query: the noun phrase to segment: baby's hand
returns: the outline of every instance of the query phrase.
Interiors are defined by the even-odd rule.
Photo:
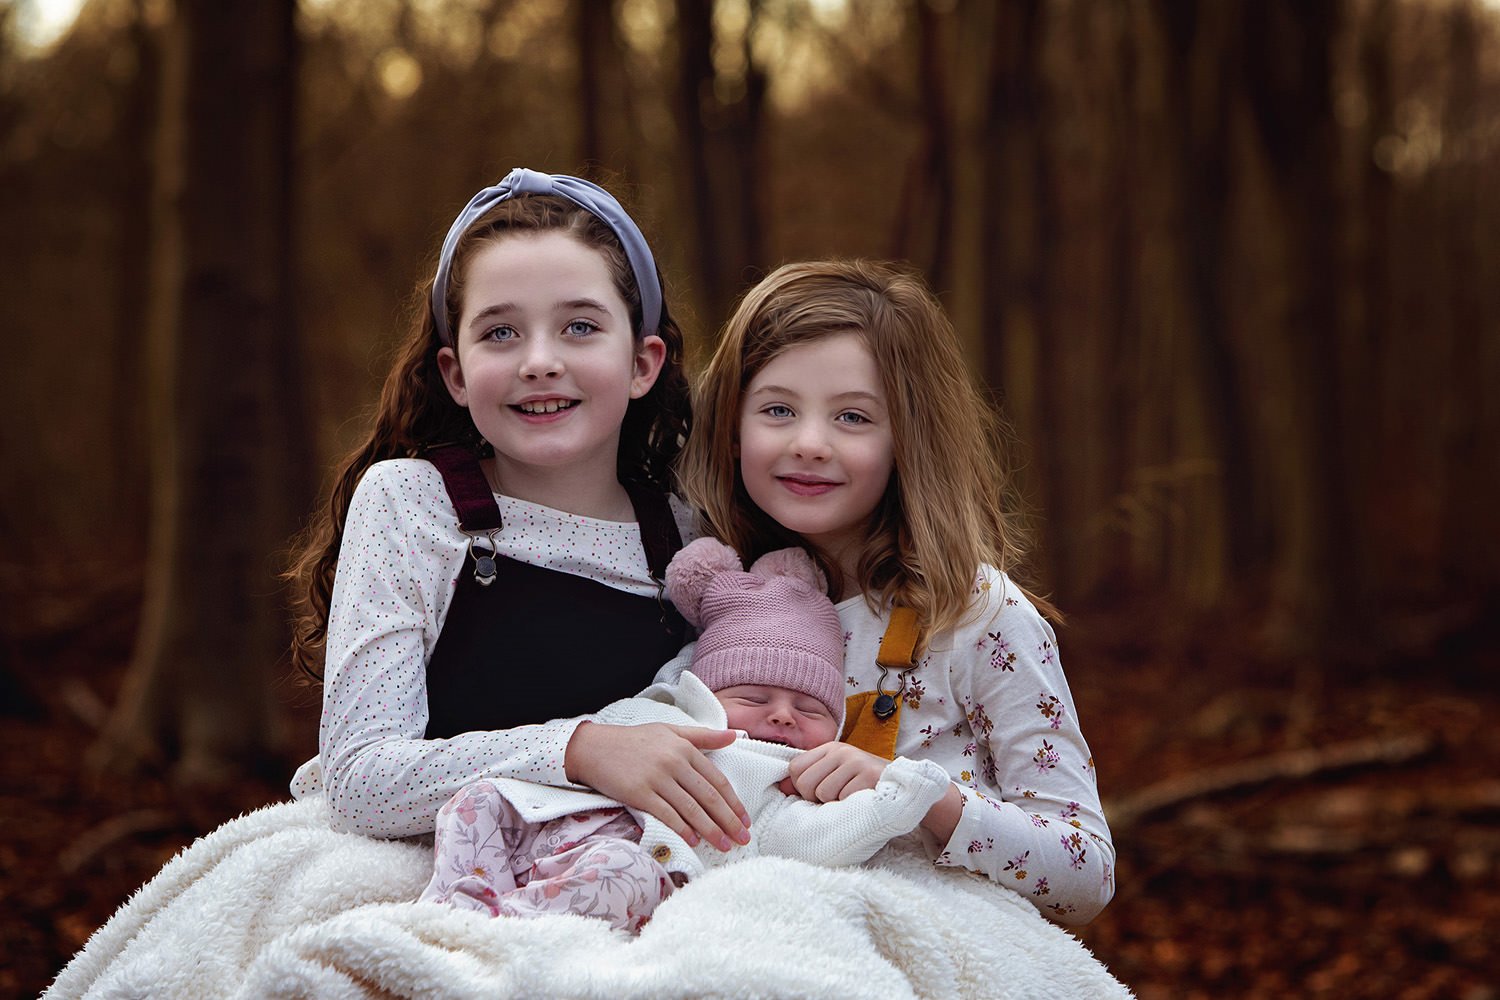
[[[858,791],[875,787],[889,761],[846,743],[830,742],[806,751],[793,758],[789,767],[789,776],[779,784],[782,791],[815,802],[830,802],[844,799]]]

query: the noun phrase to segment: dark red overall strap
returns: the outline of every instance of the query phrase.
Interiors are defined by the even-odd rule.
[[[436,467],[442,475],[446,490],[458,515],[461,529],[467,533],[488,532],[502,527],[500,510],[475,453],[463,445],[443,445],[428,451],[422,456]]]

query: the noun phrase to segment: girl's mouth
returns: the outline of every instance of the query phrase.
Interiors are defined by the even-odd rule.
[[[782,485],[791,493],[801,496],[817,496],[828,492],[838,485],[834,482],[816,479],[807,479],[795,477],[777,477]]]
[[[518,403],[513,408],[529,415],[548,415],[572,408],[579,404],[579,400],[557,399],[549,399]]]

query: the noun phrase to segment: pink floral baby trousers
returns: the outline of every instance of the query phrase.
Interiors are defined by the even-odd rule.
[[[436,823],[434,875],[419,899],[485,912],[493,916],[530,916],[567,912],[604,919],[617,928],[635,933],[675,887],[669,873],[640,846],[641,828],[623,808],[608,808],[567,815],[538,824],[525,820],[490,781],[477,781],[465,787],[439,810]]]

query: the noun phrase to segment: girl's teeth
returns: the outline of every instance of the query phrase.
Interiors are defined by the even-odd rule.
[[[533,413],[553,413],[572,405],[570,402],[552,400],[538,403],[529,403],[521,404],[521,408],[524,412]]]

